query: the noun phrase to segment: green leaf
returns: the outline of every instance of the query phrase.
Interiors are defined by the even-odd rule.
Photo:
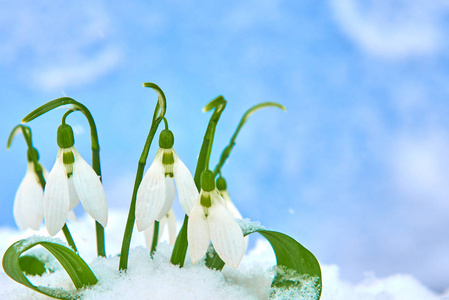
[[[96,284],[98,280],[89,267],[79,255],[69,248],[61,244],[51,241],[45,237],[32,237],[26,239],[17,241],[6,250],[2,262],[5,273],[17,282],[45,295],[59,299],[79,299],[81,294],[77,291],[67,291],[60,288],[52,288],[41,286],[34,286],[23,273],[27,271],[23,269],[20,262],[21,258],[21,254],[39,244],[46,249],[59,261],[70,277],[74,285],[77,290],[86,287]]]
[[[35,257],[33,256],[28,255],[24,255],[20,257],[19,258],[19,264],[23,272],[26,274],[34,276],[38,275],[41,276],[46,271],[45,264]]]
[[[320,299],[322,282],[321,275],[321,270],[318,261],[312,253],[295,240],[289,236],[279,232],[264,230],[256,230],[269,241],[275,253],[278,267],[283,267],[277,273],[272,283],[272,287],[277,288],[282,288],[287,289],[296,287],[301,289],[302,282],[297,278],[309,279],[316,278],[314,288],[316,291],[316,299]],[[291,272],[284,272],[285,269],[289,270]]]
[[[183,226],[178,234],[172,254],[170,261],[173,265],[177,265],[183,268],[184,264],[187,250],[188,246],[187,235],[187,231],[188,217],[189,216],[185,215]]]
[[[266,238],[270,243],[275,253],[277,264],[276,274],[272,284],[271,297],[277,297],[285,299],[292,298],[291,296],[285,297],[279,297],[279,292],[287,291],[291,290],[296,291],[295,296],[304,289],[310,296],[310,290],[312,290],[312,298],[319,299],[321,295],[321,287],[322,283],[320,266],[317,260],[313,254],[295,240],[287,235],[279,232],[266,230],[262,228],[253,228],[248,232],[244,232],[245,236],[255,232],[257,232]],[[206,265],[212,269],[220,270],[224,267],[224,263],[211,247],[206,258]],[[305,284],[313,285],[310,287],[304,287]]]

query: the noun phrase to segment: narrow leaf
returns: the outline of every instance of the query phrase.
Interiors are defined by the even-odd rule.
[[[26,239],[17,241],[6,250],[2,262],[5,273],[17,282],[45,295],[59,299],[79,299],[81,294],[77,291],[67,291],[60,288],[52,288],[41,286],[34,286],[27,278],[23,272],[27,272],[21,265],[21,254],[39,244],[46,249],[59,261],[70,277],[77,290],[96,284],[98,280],[83,259],[71,249],[61,244],[51,241],[47,238],[32,237]]]
[[[161,88],[157,85],[153,83],[152,83],[149,82],[141,84],[145,87],[148,87],[153,89],[153,90],[157,92],[158,96],[158,102],[160,109],[159,117],[163,117],[165,116],[166,106],[166,98],[164,93]]]
[[[26,274],[34,276],[38,275],[41,276],[46,271],[45,264],[35,257],[33,256],[28,255],[24,255],[20,257],[19,258],[19,264],[23,272]]]
[[[321,287],[322,283],[320,266],[314,255],[308,250],[291,237],[282,233],[273,231],[265,230],[262,228],[255,228],[243,233],[246,235],[257,232],[266,238],[270,243],[275,253],[277,264],[276,274],[272,283],[272,297],[278,292],[278,289],[283,290],[295,289],[299,290],[303,289],[304,280],[311,282],[315,299],[319,299],[321,294]],[[219,257],[213,248],[211,247],[206,257],[206,264],[210,269],[222,270],[225,264]]]

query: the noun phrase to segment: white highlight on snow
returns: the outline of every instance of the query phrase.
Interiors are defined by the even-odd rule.
[[[441,24],[448,13],[449,6],[447,1],[434,1],[418,0],[410,1],[406,0],[396,1],[381,0],[377,1],[337,0],[331,0],[331,6],[338,24],[341,28],[361,49],[369,54],[385,58],[406,58],[416,56],[433,54],[440,49],[445,40]]]

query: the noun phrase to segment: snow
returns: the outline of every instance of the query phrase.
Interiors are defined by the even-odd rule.
[[[187,256],[185,267],[180,268],[169,263],[172,247],[166,242],[160,243],[157,251],[152,260],[145,248],[143,234],[134,231],[127,273],[118,271],[119,253],[126,213],[122,211],[112,211],[109,216],[111,221],[106,230],[106,240],[109,257],[105,258],[95,258],[95,242],[89,239],[94,237],[93,221],[87,216],[80,218],[79,223],[69,223],[69,227],[80,251],[81,256],[87,261],[99,280],[92,288],[83,290],[83,299],[200,299],[267,299],[270,292],[270,286],[274,273],[275,258],[271,247],[267,241],[258,237],[254,247],[249,249],[237,271],[226,266],[221,273],[205,267],[203,261],[193,266]],[[322,265],[323,281],[323,291],[321,299],[326,300],[372,300],[418,299],[435,300],[449,299],[449,290],[443,295],[438,295],[427,288],[410,275],[402,274],[380,278],[369,272],[357,283],[351,283],[340,277],[338,265]],[[0,275],[0,299],[51,299],[13,281],[1,270]],[[60,287],[72,291],[74,287],[65,271],[54,260],[50,265],[54,273],[47,273],[42,276],[27,276],[33,284],[52,287]],[[8,228],[0,228],[0,255],[14,242],[34,232],[28,231],[24,233]],[[275,299],[314,299],[307,292],[307,287],[313,285],[313,279],[304,278],[303,295],[298,297],[298,291],[293,290],[274,291]],[[44,248],[37,246],[29,251],[44,259],[52,259]],[[258,228],[260,224],[246,220],[241,222],[252,228]],[[35,234],[45,235],[45,227]],[[92,233],[87,240],[86,233]],[[163,240],[168,238],[164,232]]]

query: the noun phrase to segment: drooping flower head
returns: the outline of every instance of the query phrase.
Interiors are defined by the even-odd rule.
[[[44,214],[43,203],[43,188],[37,173],[36,175],[36,170],[42,172],[43,176],[46,177],[48,173],[38,161],[39,159],[39,154],[35,148],[29,148],[27,154],[28,163],[27,164],[27,170],[25,176],[20,185],[16,193],[14,202],[13,213],[16,223],[20,230],[25,230],[26,228],[30,228],[34,230],[38,230],[42,222]]]
[[[225,206],[231,213],[234,217],[238,219],[242,219],[242,215],[232,201],[229,195],[229,193],[227,189],[227,184],[225,179],[221,176],[217,178],[216,183],[217,188],[220,194],[224,201]]]
[[[176,240],[177,235],[176,226],[176,219],[175,214],[173,209],[171,208],[165,216],[160,220],[158,235],[158,239],[161,239],[166,227],[168,230],[168,241],[170,245],[174,245]],[[145,238],[145,242],[147,249],[151,250],[152,245],[153,241],[154,229],[154,223],[148,227],[144,230]]]
[[[186,166],[179,158],[173,148],[174,140],[173,132],[165,128],[161,133],[159,139],[159,148],[154,159],[152,164],[143,178],[137,192],[136,201],[136,224],[139,231],[145,230],[156,221],[160,221],[169,211],[172,205],[175,195],[175,190],[174,181],[175,181],[181,206],[188,216],[197,197],[198,193],[192,175]]]
[[[73,210],[80,201],[87,213],[104,227],[107,225],[108,214],[105,194],[100,179],[90,165],[83,159],[74,146],[74,138],[72,128],[66,124],[59,125],[57,136],[57,143],[60,148],[58,152],[55,164],[50,173],[44,192],[44,216],[47,229],[50,235],[55,235],[64,225],[68,216],[70,211]]]
[[[245,251],[245,244],[242,230],[235,220],[233,216],[227,209],[223,200],[215,186],[215,182],[213,172],[209,170],[205,170],[201,175],[201,185],[202,189],[189,217],[187,232],[188,243],[190,250],[190,256],[194,265],[206,254],[210,242],[211,242],[220,258],[227,264],[236,269],[240,263]]]

